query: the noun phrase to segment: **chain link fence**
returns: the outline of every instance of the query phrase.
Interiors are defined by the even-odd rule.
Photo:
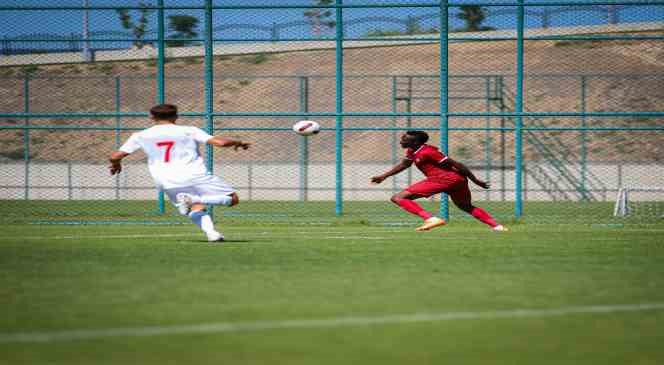
[[[398,142],[403,131],[415,129],[428,131],[432,143],[469,166],[478,177],[491,181],[491,190],[471,187],[474,201],[501,221],[613,223],[661,220],[664,189],[664,2],[650,1],[595,5],[579,1],[558,2],[486,1],[478,5],[451,2],[381,1],[360,0],[259,2],[189,0],[104,2],[71,0],[52,8],[24,2],[3,2],[0,13],[3,24],[0,69],[0,196],[3,222],[183,222],[154,187],[141,152],[129,158],[121,175],[112,177],[106,172],[106,158],[135,131],[151,126],[146,111],[159,102],[177,103],[182,115],[178,123],[198,126],[210,132],[253,142],[250,151],[205,151],[209,167],[237,189],[242,203],[231,209],[215,209],[216,220],[267,223],[330,223],[411,224],[417,220],[389,202],[390,196],[423,177],[414,167],[376,186],[368,179],[387,170],[405,156]],[[632,189],[629,198],[656,207],[643,214],[614,217],[616,203],[623,189]],[[426,208],[454,219],[471,219],[439,196],[424,201]],[[322,125],[322,133],[306,139],[291,132],[290,126],[300,119],[314,119]],[[61,38],[73,33],[82,37],[73,48],[63,47]]]

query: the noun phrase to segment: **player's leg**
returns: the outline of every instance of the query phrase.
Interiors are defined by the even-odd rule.
[[[223,241],[224,237],[221,233],[217,232],[210,216],[206,211],[206,205],[199,203],[193,203],[191,197],[197,195],[197,189],[194,187],[189,187],[185,188],[179,188],[164,190],[169,199],[182,215],[188,216],[194,224],[198,226],[206,235],[209,241]]]
[[[430,218],[434,215],[423,209],[417,202],[413,201],[421,196],[412,193],[407,190],[404,190],[392,196],[390,200],[399,206],[406,211],[410,213],[418,216],[425,220]]]
[[[199,210],[194,207],[201,206],[200,210],[204,212],[205,205],[222,205],[230,207],[239,204],[239,198],[237,194],[230,185],[226,183],[220,178],[213,175],[209,175],[199,181],[195,188],[195,194],[191,196],[194,203],[192,211]],[[200,227],[205,231],[208,236],[208,240],[213,241],[220,241],[224,239],[223,234],[217,231],[209,215],[208,216],[207,212],[198,214],[202,214]]]
[[[436,193],[438,188],[435,183],[433,183],[427,180],[424,180],[410,186],[403,191],[392,196],[391,201],[410,213],[421,217],[424,221],[423,225],[422,225],[415,230],[422,231],[429,230],[435,227],[444,225],[445,221],[441,218],[437,217],[425,210],[417,203],[414,200],[421,197],[427,197]]]
[[[197,225],[200,229],[204,231],[207,237],[209,242],[217,242],[225,240],[223,234],[219,232],[215,229],[214,224],[210,216],[206,210],[206,206],[203,204],[197,203],[192,205],[191,212],[188,214],[193,223]]]
[[[239,204],[239,198],[232,187],[217,176],[210,175],[196,181],[195,188],[195,192],[184,198],[192,204],[215,205],[233,206]]]
[[[450,196],[454,204],[460,209],[482,222],[490,226],[493,230],[500,231],[506,230],[503,226],[497,223],[490,214],[483,209],[472,204],[471,193],[467,181],[463,181],[447,192]]]

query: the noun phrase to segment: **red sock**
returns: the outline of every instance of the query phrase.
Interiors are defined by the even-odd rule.
[[[425,220],[432,217],[433,215],[423,209],[420,205],[413,201],[408,199],[400,199],[397,203],[400,207],[407,211],[411,213],[419,216]]]
[[[478,207],[474,207],[471,211],[471,215],[482,222],[492,227],[494,227],[498,225],[498,223],[493,219],[489,213],[482,209]]]

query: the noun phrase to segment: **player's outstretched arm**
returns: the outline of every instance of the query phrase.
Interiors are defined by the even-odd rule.
[[[219,136],[215,136],[215,137],[208,139],[206,143],[218,147],[233,147],[237,151],[240,147],[244,150],[249,149],[250,143],[243,142],[238,140],[227,139]]]
[[[401,162],[385,173],[381,175],[375,176],[371,178],[371,183],[379,184],[387,178],[397,174],[408,168],[412,165],[413,161],[404,158]]]
[[[111,155],[109,159],[110,164],[109,166],[109,170],[111,175],[114,175],[122,171],[122,167],[121,163],[122,159],[129,155],[128,153],[121,151],[116,151],[111,154]]]
[[[482,188],[487,189],[490,187],[490,183],[479,179],[472,173],[468,167],[461,163],[450,158],[448,158],[440,165],[446,165],[450,166],[462,175],[466,177],[474,183]]]

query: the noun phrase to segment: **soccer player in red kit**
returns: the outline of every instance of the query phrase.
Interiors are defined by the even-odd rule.
[[[465,165],[446,156],[435,147],[427,144],[429,136],[425,131],[408,131],[402,137],[400,143],[402,147],[406,149],[406,156],[404,160],[385,173],[371,178],[372,183],[379,184],[387,178],[397,174],[408,168],[414,163],[427,178],[408,187],[404,190],[392,196],[391,201],[410,213],[420,216],[425,222],[415,230],[426,231],[445,224],[445,220],[435,216],[425,210],[413,200],[444,192],[449,195],[456,206],[489,226],[495,231],[506,231],[507,229],[495,221],[490,214],[481,208],[474,206],[471,201],[471,195],[468,185],[468,180],[485,189],[489,188],[489,183],[478,179]]]

